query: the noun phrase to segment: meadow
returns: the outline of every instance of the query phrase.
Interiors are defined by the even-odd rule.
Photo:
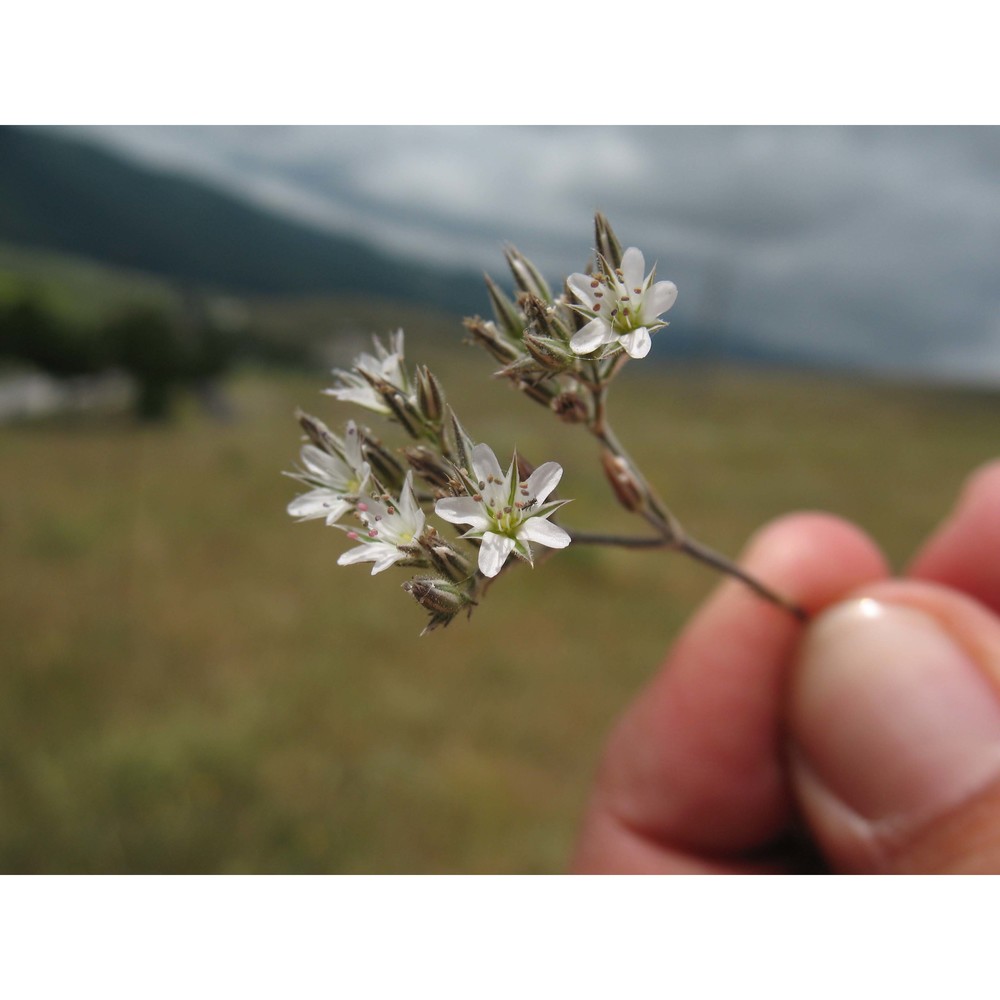
[[[544,873],[564,870],[601,744],[615,717],[653,671],[684,620],[718,581],[711,571],[668,553],[576,548],[504,575],[472,618],[419,639],[425,615],[399,587],[409,574],[335,565],[345,539],[317,522],[295,524],[283,510],[297,485],[280,474],[298,455],[297,404],[335,425],[352,411],[321,394],[327,372],[296,375],[245,369],[229,382],[236,419],[213,423],[188,402],[175,425],[139,427],[124,412],[70,416],[0,427],[0,872]],[[815,375],[633,365],[626,369],[610,404],[620,436],[692,533],[734,555],[759,524],[788,510],[820,507],[856,521],[877,538],[898,567],[947,508],[968,471],[999,452],[1000,394],[883,384]],[[591,440],[488,377],[491,366],[451,329],[432,334],[429,327],[408,343],[410,362],[429,359],[474,438],[567,468],[560,493],[576,498],[561,520],[572,528],[626,530],[635,527],[608,495]]]

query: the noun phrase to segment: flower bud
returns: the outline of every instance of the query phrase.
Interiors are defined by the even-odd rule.
[[[433,527],[429,527],[419,539],[421,545],[434,568],[456,583],[468,580],[472,576],[474,571],[467,558],[438,533]]]
[[[524,328],[524,323],[515,305],[488,275],[484,275],[488,293],[496,322],[506,335],[515,341],[520,339]]]
[[[625,509],[631,512],[642,510],[645,506],[645,494],[640,483],[624,458],[614,455],[610,450],[603,450],[602,455],[602,465],[607,478],[617,499]]]
[[[419,438],[422,432],[423,422],[422,416],[413,403],[400,390],[397,386],[375,374],[359,368],[358,372],[382,398],[389,409],[391,414],[405,429],[411,436]]]
[[[518,298],[533,334],[562,341],[568,341],[571,333],[555,306],[540,299],[534,295],[524,294]]]
[[[471,470],[473,468],[472,455],[475,445],[460,423],[454,411],[449,404],[446,408],[446,412],[450,443],[450,452],[445,454],[449,457],[459,469]]]
[[[339,440],[329,430],[323,422],[297,408],[295,415],[297,420],[311,443],[326,453],[336,455],[340,454],[342,450]]]
[[[576,364],[577,356],[569,350],[563,342],[550,337],[538,336],[531,333],[525,333],[523,340],[525,348],[534,360],[546,370],[553,373],[563,371]]]
[[[408,463],[421,478],[432,485],[443,489],[448,487],[454,478],[454,472],[450,464],[438,453],[423,445],[412,445],[403,447],[402,452]]]
[[[388,451],[379,439],[372,436],[366,429],[362,435],[362,451],[365,459],[369,464],[377,480],[393,490],[397,490],[402,486],[404,479],[403,467],[393,454]]]
[[[546,302],[552,302],[553,296],[544,279],[532,263],[513,247],[508,247],[505,252],[506,259],[517,284],[523,291],[536,296]]]
[[[416,375],[418,404],[426,421],[436,427],[440,426],[444,405],[444,394],[440,383],[426,365],[417,368]]]
[[[484,321],[478,317],[464,319],[464,324],[476,343],[485,349],[498,361],[504,364],[510,363],[519,356],[519,349],[502,335],[493,321]]]
[[[606,217],[601,213],[595,213],[595,236],[597,253],[613,268],[620,268],[623,252],[622,247]]]
[[[430,612],[430,621],[421,634],[425,634],[439,627],[447,626],[454,617],[463,610],[476,604],[466,592],[448,581],[424,577],[417,577],[402,584],[402,588],[408,593],[423,607]]]

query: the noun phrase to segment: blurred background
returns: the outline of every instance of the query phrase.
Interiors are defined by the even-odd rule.
[[[619,435],[692,534],[734,556],[760,523],[793,508],[822,508],[852,519],[874,535],[899,568],[946,509],[969,470],[1000,452],[1000,130],[991,128],[2,127],[0,140],[0,872],[556,872],[564,869],[599,749],[612,720],[653,671],[678,628],[716,582],[710,571],[663,553],[578,549],[505,576],[473,618],[419,639],[425,615],[398,587],[408,574],[335,566],[345,540],[317,522],[295,524],[284,511],[298,486],[280,474],[298,458],[297,404],[336,426],[355,413],[320,392],[375,334],[405,328],[409,363],[430,363],[474,438],[564,465],[569,527],[634,531],[607,493],[590,439],[489,377],[496,365],[464,342],[461,317],[489,312],[482,271],[507,285],[502,247],[513,242],[556,284],[588,261],[593,211],[605,211],[625,245],[637,245],[681,291],[647,362],[627,368],[610,403]]]

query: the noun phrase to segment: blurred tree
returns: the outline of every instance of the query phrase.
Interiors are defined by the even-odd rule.
[[[28,290],[8,304],[0,304],[0,355],[24,361],[57,378],[64,379],[93,374],[106,369],[112,362],[110,346],[103,332],[68,323],[53,316],[37,293]]]

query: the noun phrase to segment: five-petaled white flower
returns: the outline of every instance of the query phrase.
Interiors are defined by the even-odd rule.
[[[311,444],[302,446],[300,457],[303,470],[286,474],[314,488],[292,500],[287,507],[288,514],[302,521],[325,517],[327,525],[333,525],[351,509],[368,482],[370,475],[370,466],[363,458],[359,433],[354,421],[347,423],[345,439],[331,437],[340,454],[328,453]]]
[[[351,402],[383,414],[390,414],[391,410],[382,396],[361,373],[366,373],[396,388],[404,397],[411,398],[413,394],[404,366],[404,331],[400,329],[389,336],[389,348],[385,347],[378,337],[373,337],[375,355],[363,352],[355,359],[351,370],[333,369],[335,385],[323,392],[342,401]]]
[[[524,481],[519,481],[516,458],[504,476],[493,450],[484,444],[477,444],[472,451],[473,479],[468,485],[476,490],[471,495],[437,500],[435,507],[436,514],[451,523],[471,525],[463,537],[482,539],[477,566],[486,577],[496,577],[511,551],[531,562],[530,541],[554,548],[565,548],[572,540],[565,530],[549,521],[548,517],[567,501],[544,502],[557,485],[562,475],[562,468],[557,463],[547,462],[540,466]]]
[[[412,493],[412,471],[407,474],[398,502],[389,497],[356,503],[355,510],[363,526],[363,530],[349,530],[343,525],[336,525],[347,531],[348,539],[362,543],[343,553],[338,559],[338,565],[348,565],[369,561],[373,562],[372,575],[381,572],[397,562],[414,556],[418,550],[418,539],[423,530],[425,517]]]
[[[658,318],[671,307],[677,298],[677,288],[672,281],[653,282],[655,270],[644,276],[645,261],[642,252],[637,247],[629,247],[623,254],[620,268],[613,269],[605,263],[605,271],[590,275],[575,272],[566,280],[570,290],[583,305],[576,308],[591,320],[571,338],[570,346],[579,355],[589,354],[603,346],[617,343],[633,358],[644,358],[651,348],[650,333],[667,325]]]

